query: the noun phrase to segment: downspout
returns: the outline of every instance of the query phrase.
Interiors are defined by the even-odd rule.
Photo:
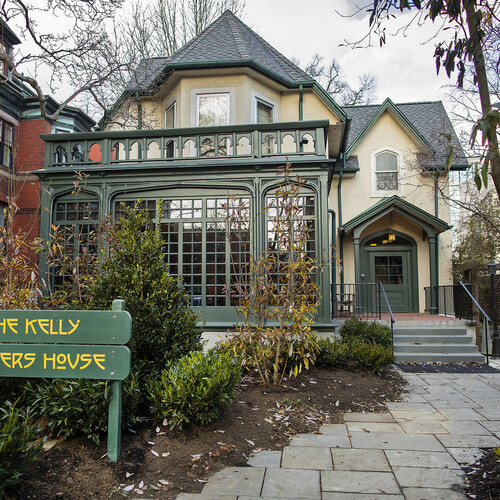
[[[334,209],[328,209],[328,213],[331,214],[331,244],[332,246],[331,269],[331,317],[335,316],[334,315],[334,299],[336,291],[336,255],[337,251],[336,244],[336,215]]]
[[[343,233],[342,210],[342,195],[341,190],[343,174],[343,170],[339,171],[338,190],[338,224],[340,232],[340,243],[339,247],[340,271],[341,289],[341,293],[344,293],[344,276],[343,253]],[[343,157],[343,168],[345,168],[345,154]]]
[[[440,235],[436,234],[435,257],[435,280],[436,284],[435,301],[435,314],[439,314],[439,236]],[[439,172],[437,168],[434,182],[435,211],[435,217],[439,219],[439,200],[438,195],[439,191],[438,186],[438,178]]]
[[[135,98],[137,106],[137,126],[138,130],[142,130],[142,104],[141,104],[138,92],[135,92]],[[140,143],[139,141],[138,148],[138,158],[142,160],[142,148]]]
[[[303,86],[301,83],[299,86],[299,121],[303,121]]]

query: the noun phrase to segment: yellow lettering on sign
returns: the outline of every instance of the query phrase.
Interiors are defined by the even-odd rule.
[[[11,360],[12,354],[10,353],[0,353],[0,358],[3,363],[9,368],[11,368],[10,362]]]
[[[72,320],[68,320],[69,322],[73,327],[73,329],[67,333],[70,335],[78,328],[80,321],[81,320],[77,320],[75,325]]]
[[[59,334],[62,335],[67,335],[68,332],[64,331],[63,332],[62,325],[62,320],[59,320]]]
[[[53,322],[52,318],[49,322],[49,325],[50,335],[57,335],[58,333],[58,331],[54,331],[53,328]]]
[[[76,355],[76,359],[74,363],[74,365],[71,361],[71,357],[68,353],[67,359],[68,357],[68,362],[71,368],[74,370],[78,364],[80,359],[80,355],[78,354]]]
[[[101,363],[101,362],[105,362],[105,354],[94,354],[93,357],[96,364],[98,365],[100,369],[105,370],[105,368]]]
[[[6,319],[5,318],[2,320],[0,320],[0,327],[2,327],[2,333],[5,334],[6,323]]]
[[[23,368],[23,364],[22,366],[21,361],[23,358],[23,353],[12,353],[12,366],[10,367],[15,368],[17,364],[21,368]]]
[[[37,333],[33,325],[33,324],[37,322],[37,319],[31,320],[26,319],[25,330],[25,334],[28,334],[28,328],[31,328],[33,334],[37,334]]]
[[[87,363],[79,368],[82,370],[88,367],[92,361],[92,356],[89,354],[82,354],[80,357],[81,361]]]
[[[13,327],[17,327],[18,323],[18,320],[16,319],[7,318],[7,323],[9,327],[12,331],[13,332],[17,334],[18,333],[16,329]]]
[[[44,333],[49,334],[49,332],[47,329],[47,328],[49,325],[49,320],[47,319],[38,319],[38,324]]]
[[[34,363],[36,356],[36,354],[34,353],[26,353],[24,356],[25,361],[27,361],[30,363],[26,365],[25,364],[24,368],[28,368],[29,367]]]
[[[64,354],[58,354],[57,357],[57,362],[58,364],[57,369],[66,369],[66,366],[64,366],[66,363],[66,355]]]
[[[50,357],[46,354],[48,353],[44,353],[43,356],[43,368],[46,369],[47,369],[47,361],[52,361],[52,369],[55,369],[56,357],[55,353],[54,355]]]

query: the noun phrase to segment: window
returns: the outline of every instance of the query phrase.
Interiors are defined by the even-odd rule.
[[[197,94],[197,126],[203,127],[206,126],[221,126],[229,124],[229,93],[214,93],[210,94]]]
[[[165,115],[165,128],[168,129],[175,128],[176,126],[176,102],[174,101],[171,105],[166,108]]]
[[[256,100],[256,123],[270,123],[274,122],[274,107],[270,104],[258,98]]]
[[[8,122],[4,120],[0,120],[1,133],[0,140],[0,152],[2,159],[2,164],[12,170],[13,164],[13,142],[14,126]]]
[[[244,285],[250,258],[250,220],[249,199],[245,197],[231,198],[227,196],[206,195],[192,198],[175,198],[159,200],[146,200],[141,202],[158,222],[165,242],[164,253],[172,274],[182,276],[193,306],[237,306],[240,300],[239,285]],[[115,202],[115,216],[118,217],[120,212],[120,201]],[[161,219],[156,213],[156,204],[161,201]],[[136,201],[126,201],[127,206],[134,206]]]
[[[392,151],[385,150],[375,153],[372,157],[372,167],[373,195],[385,196],[396,193],[400,193],[402,187],[401,184],[401,162],[400,155]]]

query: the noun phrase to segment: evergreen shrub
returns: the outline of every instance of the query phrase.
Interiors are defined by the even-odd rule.
[[[381,346],[392,347],[392,340],[391,329],[387,326],[374,321],[367,321],[361,320],[355,317],[353,317],[345,321],[339,331],[341,340],[349,344],[356,340],[365,343],[383,345]]]
[[[161,373],[159,377],[152,376],[149,378],[147,395],[150,400],[150,413],[158,421],[164,420],[171,429],[181,429],[190,424],[205,425],[218,419],[221,408],[234,399],[234,389],[241,376],[241,360],[230,353],[217,353],[212,351],[207,354],[195,351],[175,362],[171,362]]]

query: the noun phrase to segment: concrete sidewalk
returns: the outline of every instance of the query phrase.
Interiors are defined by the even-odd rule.
[[[348,413],[344,415],[345,424],[324,425],[320,430],[322,434],[300,434],[293,437],[289,445],[281,451],[263,451],[249,458],[248,467],[227,468],[214,475],[205,486],[201,494],[179,494],[177,500],[252,500],[260,498],[271,499],[333,499],[442,500],[466,499],[462,493],[463,477],[460,464],[474,462],[481,454],[480,447],[500,447],[500,373],[466,374],[403,374],[408,381],[410,391],[403,402],[388,403],[389,413]]]

